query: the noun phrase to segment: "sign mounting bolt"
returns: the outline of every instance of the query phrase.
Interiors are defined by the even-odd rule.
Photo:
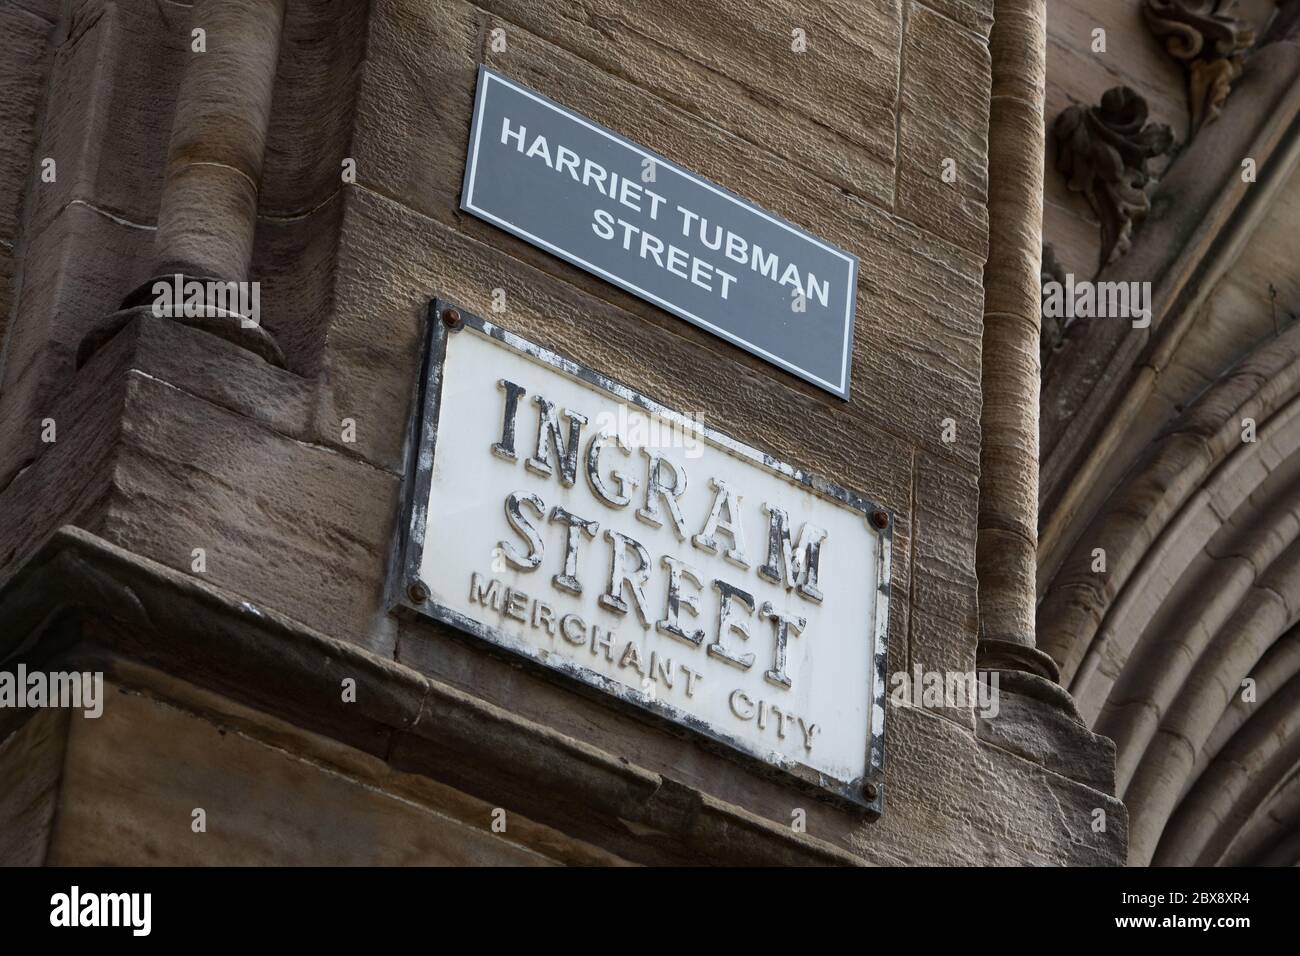
[[[889,514],[885,511],[879,509],[872,512],[870,519],[872,525],[879,530],[884,530],[889,526],[890,520]]]
[[[454,330],[458,329],[462,326],[463,322],[462,316],[458,309],[453,308],[445,309],[442,315],[443,321],[448,328]]]
[[[414,581],[408,585],[407,593],[412,602],[418,604],[422,604],[426,602],[430,596],[427,588],[422,582]]]

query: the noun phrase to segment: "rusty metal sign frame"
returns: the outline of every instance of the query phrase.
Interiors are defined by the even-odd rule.
[[[695,422],[704,440],[759,467],[770,470],[820,496],[859,512],[871,533],[878,535],[877,563],[878,593],[869,633],[874,647],[865,775],[843,782],[772,751],[762,755],[697,718],[661,701],[642,697],[626,686],[580,666],[561,671],[512,645],[498,629],[431,600],[428,585],[419,578],[425,541],[429,531],[427,514],[442,402],[442,373],[450,335],[479,334],[559,373],[666,420],[684,422],[684,415],[582,364],[559,355],[442,299],[434,298],[427,309],[423,361],[406,443],[406,471],[402,494],[402,514],[386,584],[389,611],[405,618],[434,621],[478,640],[474,643],[514,662],[524,661],[531,671],[660,726],[690,732],[702,747],[725,755],[758,772],[794,785],[811,796],[856,809],[875,819],[883,812],[887,665],[887,629],[892,551],[893,515],[881,528],[870,517],[887,510],[877,503]],[[458,317],[447,322],[448,312]]]

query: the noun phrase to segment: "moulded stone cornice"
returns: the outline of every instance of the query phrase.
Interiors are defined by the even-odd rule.
[[[112,680],[115,657],[180,676],[199,687],[394,763],[393,753],[403,753],[395,769],[423,774],[471,794],[488,795],[531,819],[558,828],[626,859],[648,864],[799,865],[863,865],[852,854],[569,737],[355,645],[326,636],[287,617],[116,546],[78,527],[63,526],[0,587],[0,664],[57,660],[68,668],[90,660]],[[346,710],[336,706],[343,677],[355,678],[368,689]],[[7,736],[27,712],[13,708],[0,711],[0,740]]]
[[[1192,136],[1206,123],[1212,121],[1220,115],[1233,83],[1241,74],[1243,57],[1256,38],[1249,25],[1235,16],[1237,0],[1144,0],[1143,14],[1149,28],[1156,37],[1162,40],[1168,52],[1182,63],[1188,74],[1188,94]]]

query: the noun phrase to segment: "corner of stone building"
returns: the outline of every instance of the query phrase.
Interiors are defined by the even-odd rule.
[[[1044,0],[996,0],[991,38],[993,95],[990,113],[989,258],[985,267],[979,522],[977,561],[980,639],[975,664],[995,706],[976,711],[976,739],[1039,766],[1055,777],[1055,786],[1095,794],[1097,804],[1088,825],[1110,863],[1123,864],[1127,848],[1127,820],[1116,794],[1114,743],[1089,731],[1067,690],[1059,684],[1059,669],[1050,656],[1036,646],[1035,622],[1038,515],[1040,348],[1041,333],[1040,282],[1043,224],[1047,12]],[[1061,821],[1071,833],[1080,824]]]
[[[1124,865],[1128,849],[1127,811],[1116,795],[1116,749],[1112,740],[1089,730],[1068,692],[1054,681],[1021,671],[982,671],[981,680],[997,682],[997,689],[989,698],[996,701],[996,709],[976,710],[976,738],[983,743],[1014,755],[1041,768],[1054,778],[1053,787],[1075,791],[1086,800],[1091,793],[1096,801],[1085,826],[1092,832],[1092,848],[1100,851],[1102,861],[1092,860],[1089,865]],[[1074,821],[1073,825],[1062,821],[1071,831],[1086,821]]]
[[[981,453],[938,446],[916,409],[894,407],[898,382],[878,353],[863,348],[858,361],[885,373],[859,388],[854,415],[780,382],[654,313],[454,213],[481,11],[460,3],[373,3],[373,51],[357,69],[354,150],[360,158],[361,182],[325,195],[337,172],[307,176],[275,145],[301,133],[271,94],[283,4],[264,5],[273,22],[245,37],[262,71],[218,100],[228,118],[251,117],[260,133],[240,145],[270,208],[251,213],[247,185],[210,156],[162,169],[161,149],[144,171],[148,187],[109,220],[82,202],[61,207],[83,236],[111,235],[125,217],[158,222],[156,243],[128,233],[131,255],[68,287],[61,272],[34,289],[24,354],[41,363],[45,315],[75,301],[61,355],[60,443],[14,481],[8,501],[42,485],[59,492],[0,535],[0,606],[75,615],[131,703],[103,726],[70,739],[78,776],[62,796],[47,794],[83,811],[99,786],[125,806],[130,792],[96,759],[103,742],[144,768],[143,740],[175,743],[173,762],[211,753],[215,776],[247,763],[288,775],[274,748],[298,747],[330,772],[296,776],[343,838],[337,860],[408,861],[400,836],[429,824],[379,793],[434,782],[465,797],[420,797],[441,813],[458,800],[466,817],[503,805],[536,824],[532,848],[567,861],[785,863],[1122,863],[1126,841],[1125,809],[1114,798],[1114,746],[1087,730],[1049,662],[1024,631],[1023,575],[1034,523],[1025,510],[1026,436],[1037,429],[1027,412],[1025,273],[1038,248],[1007,216],[1030,213],[1041,183],[990,171],[983,383],[987,404]],[[401,447],[421,300],[436,290],[476,306],[504,270],[517,304],[511,326],[719,419],[728,413],[773,450],[873,491],[894,510],[920,558],[896,571],[924,600],[898,603],[898,629],[964,601],[977,564],[982,608],[1007,615],[979,642],[962,602],[960,638],[914,647],[997,676],[999,711],[959,722],[916,708],[899,708],[890,743],[889,811],[877,821],[809,805],[809,834],[795,834],[785,822],[802,796],[493,659],[431,628],[394,621],[376,599],[401,480]],[[756,159],[722,154],[708,142],[736,118],[718,111],[697,131],[648,71],[628,77],[525,4],[512,15],[512,63],[599,119],[629,114],[643,139],[697,152],[697,164],[725,185],[767,181],[764,202],[899,267],[902,290],[880,300],[886,340],[941,336],[882,355],[921,370],[907,384],[927,403],[939,395],[980,411],[979,183],[971,184],[951,264],[938,263],[936,236],[947,218],[933,182],[902,170],[901,221],[858,198],[888,194],[889,163],[842,162],[832,112],[790,133],[786,116],[757,131]],[[299,229],[319,232],[317,217],[335,216],[328,308],[296,324],[276,305],[266,313],[284,348],[231,320],[198,327],[149,315],[129,289],[169,271],[239,280],[298,259]],[[943,61],[926,57],[956,37],[973,62],[953,73],[957,104],[979,103],[986,60],[962,23],[972,4],[914,4],[910,26],[870,9],[868,38],[927,63],[900,93],[913,114],[901,152],[929,147]],[[992,165],[1016,174],[1033,167],[1016,136],[1043,118],[1024,64],[1043,1],[999,0],[993,35]],[[69,730],[32,723],[28,736],[0,743],[0,766],[61,762]],[[221,78],[193,72],[178,90],[174,126],[140,131],[189,157],[194,100]],[[376,705],[343,722],[334,716],[341,661],[372,678]],[[780,391],[804,428],[761,432],[764,389]],[[273,794],[251,810],[228,789],[232,811],[293,830]],[[465,845],[464,863],[490,861],[486,837],[455,825],[444,846]],[[226,558],[203,580],[184,573],[193,540]],[[367,423],[354,447],[316,435],[345,414]],[[960,376],[926,367],[916,354],[960,348]],[[46,240],[73,261],[86,242],[61,221]],[[394,122],[433,131],[454,144],[430,163],[419,138]],[[618,355],[635,349],[680,363],[671,370],[628,367]],[[386,832],[375,848],[348,837],[350,813]],[[817,434],[872,448],[871,462],[850,461]],[[219,243],[195,209],[220,198]],[[679,82],[705,91],[717,76],[691,65]],[[272,850],[252,843],[224,848],[234,863]],[[735,391],[720,397],[699,384],[720,375]],[[74,458],[81,485],[56,478]],[[80,589],[70,609],[59,603],[70,581]],[[981,165],[978,129],[963,144]],[[333,786],[340,765],[358,785]],[[979,560],[973,519],[978,475]],[[112,200],[115,178],[95,185]],[[257,486],[256,501],[229,492]],[[797,164],[770,161],[793,149]],[[1015,301],[995,299],[999,280]]]

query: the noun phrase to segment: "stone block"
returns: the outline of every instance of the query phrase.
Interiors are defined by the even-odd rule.
[[[909,3],[903,47],[903,81],[900,105],[897,213],[982,259],[988,248],[987,185],[989,92],[991,80],[991,61],[985,41],[914,1]],[[945,174],[950,168],[952,182]]]

